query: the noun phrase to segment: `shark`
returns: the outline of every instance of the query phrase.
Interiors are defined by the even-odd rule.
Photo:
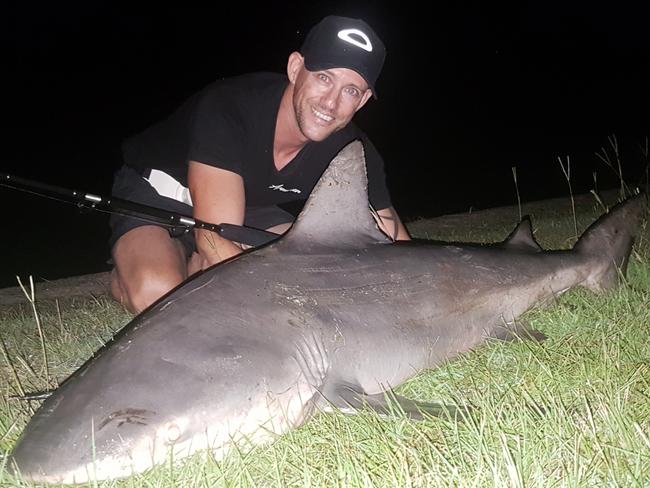
[[[504,241],[491,245],[431,242],[420,240],[393,242],[380,232],[369,207],[363,145],[357,140],[342,149],[324,172],[290,230],[281,238],[211,268],[184,283],[133,319],[46,399],[25,427],[7,463],[15,474],[33,482],[71,484],[128,477],[173,459],[178,460],[202,451],[222,459],[236,444],[257,445],[267,443],[307,422],[315,413],[341,410],[353,413],[368,408],[390,415],[395,401],[401,412],[417,420],[438,414],[458,418],[459,408],[410,400],[396,395],[392,390],[422,371],[432,369],[495,338],[544,338],[517,319],[526,311],[580,285],[599,293],[615,288],[625,273],[634,240],[645,211],[645,195],[637,195],[616,206],[592,224],[570,250],[543,250],[534,239],[529,218],[523,220]]]

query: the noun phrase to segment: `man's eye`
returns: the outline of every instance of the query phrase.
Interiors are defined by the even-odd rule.
[[[326,82],[330,79],[329,78],[327,75],[321,73],[318,75],[320,80]]]

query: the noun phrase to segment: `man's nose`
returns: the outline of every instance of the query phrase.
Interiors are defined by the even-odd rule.
[[[324,95],[322,100],[323,106],[331,110],[335,109],[337,105],[338,101],[338,92],[334,89],[330,89]]]

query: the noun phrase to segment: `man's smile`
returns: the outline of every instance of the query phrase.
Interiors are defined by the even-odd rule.
[[[328,123],[335,119],[334,118],[334,117],[330,115],[324,114],[326,113],[321,112],[312,106],[311,108],[312,112],[318,119],[323,120],[323,121]]]

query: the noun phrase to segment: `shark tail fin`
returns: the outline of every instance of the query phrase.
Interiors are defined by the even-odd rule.
[[[604,291],[612,288],[617,285],[620,276],[624,276],[626,271],[629,258],[646,206],[646,195],[641,193],[618,204],[592,224],[582,235],[574,247],[574,251],[586,256],[592,256],[600,262],[601,266],[595,266],[593,271],[583,283],[585,287],[595,291]]]

